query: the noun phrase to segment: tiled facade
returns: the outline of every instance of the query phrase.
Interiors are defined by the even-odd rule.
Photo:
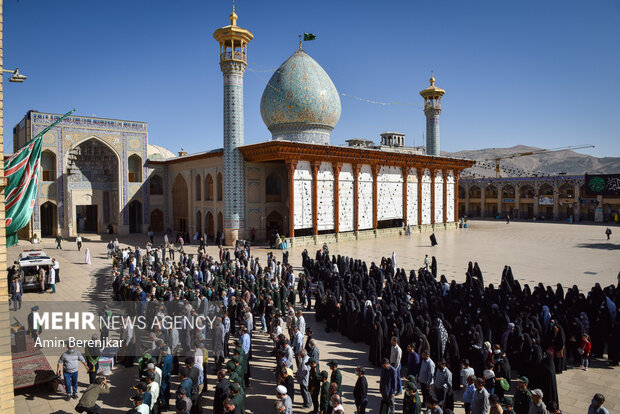
[[[224,153],[223,157],[224,169],[224,227],[227,234],[227,240],[237,239],[240,232],[244,234],[245,224],[245,162],[238,148],[244,144],[243,79],[246,63],[234,61],[223,61],[221,65],[224,81],[224,133],[223,142]]]
[[[290,141],[309,142],[319,144],[329,144],[331,132],[339,120],[341,112],[341,105],[339,95],[330,77],[316,61],[303,51],[297,51],[276,70],[267,84],[261,99],[261,114],[264,122],[272,134],[272,139],[281,139]]]
[[[149,202],[148,192],[143,186],[147,171],[146,160],[148,156],[148,132],[147,123],[78,116],[69,116],[44,135],[42,151],[43,155],[55,160],[54,176],[41,177],[32,219],[29,225],[19,233],[21,238],[30,239],[34,234],[51,236],[59,232],[65,237],[75,236],[80,230],[75,205],[97,205],[97,221],[96,232],[103,233],[110,224],[116,233],[127,234],[130,230],[144,232],[149,224],[148,206]],[[50,124],[62,115],[29,111],[14,129],[13,142],[14,151],[19,149]],[[133,155],[139,158],[139,181],[130,182],[128,161]],[[139,202],[139,217],[130,217],[129,202]],[[91,163],[81,151],[92,151],[88,156],[97,163]],[[46,209],[53,209],[53,213],[41,216]],[[55,223],[43,223],[51,219]]]

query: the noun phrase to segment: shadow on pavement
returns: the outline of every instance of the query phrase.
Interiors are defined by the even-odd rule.
[[[577,247],[582,248],[596,249],[609,250],[620,250],[620,244],[608,243],[582,243],[577,245]]]

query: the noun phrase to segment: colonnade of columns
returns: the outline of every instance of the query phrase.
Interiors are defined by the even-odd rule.
[[[552,218],[547,214],[549,219],[557,220],[561,218],[561,203],[569,203],[572,207],[572,213],[575,221],[579,221],[581,197],[580,192],[582,183],[575,178],[576,184],[556,179],[550,180],[512,181],[506,178],[500,182],[489,182],[485,180],[468,180],[464,182],[465,202],[465,215],[470,216],[475,216],[474,206],[480,203],[480,217],[487,217],[487,206],[497,205],[498,214],[503,217],[506,213],[513,216],[512,211],[502,211],[503,204],[511,205],[522,214],[523,207],[531,205],[531,215],[538,217],[546,213],[541,207],[552,206]],[[506,199],[503,192],[507,186],[513,187],[515,193]],[[490,199],[485,192],[491,186],[496,190],[497,196]],[[481,193],[479,198],[471,196],[470,191],[473,186],[478,187]],[[533,193],[530,197],[522,196],[521,192],[525,187],[530,187]],[[567,185],[572,189],[573,193],[569,196],[561,196],[566,191]],[[551,198],[553,202],[549,205],[545,197]],[[549,191],[541,192],[542,187],[548,187]]]
[[[435,178],[438,171],[442,171],[443,181],[443,223],[448,222],[447,199],[448,174],[452,170],[454,178],[454,221],[458,220],[458,188],[460,170],[430,168],[431,182],[431,224],[435,224]],[[418,192],[417,221],[418,225],[422,225],[422,180],[425,168],[414,166],[401,166],[403,192],[402,203],[403,201],[402,218],[404,226],[408,225],[407,215],[408,201],[407,183],[410,168],[416,168]],[[289,229],[288,233],[292,238],[295,233],[295,173],[298,161],[290,160],[285,162],[288,175],[289,199]],[[343,166],[343,162],[332,162],[333,179],[334,233],[340,233],[340,209],[339,176]],[[318,183],[317,176],[322,161],[311,161],[312,183],[312,235],[318,235]],[[353,231],[359,232],[359,177],[362,165],[355,162],[352,166],[353,178]],[[373,230],[378,228],[378,178],[382,165],[376,164],[370,164],[373,178],[372,191],[373,197],[372,216]]]

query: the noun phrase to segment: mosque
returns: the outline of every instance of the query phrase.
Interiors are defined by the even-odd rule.
[[[395,132],[382,132],[380,145],[364,139],[350,139],[347,146],[330,145],[330,135],[340,119],[341,103],[337,89],[323,68],[300,47],[275,72],[265,87],[260,104],[261,117],[272,135],[272,140],[248,145],[244,143],[243,85],[248,45],[254,37],[251,32],[237,25],[237,15],[233,8],[229,25],[216,30],[213,36],[218,43],[224,90],[223,148],[191,154],[180,152],[176,155],[165,149],[148,143],[147,123],[75,116],[69,117],[45,134],[38,194],[31,223],[19,234],[25,239],[34,235],[71,237],[83,233],[177,232],[200,233],[211,239],[222,232],[228,245],[239,239],[266,239],[277,231],[296,245],[374,237],[402,232],[404,226],[419,232],[455,227],[458,219],[458,184],[461,171],[473,165],[472,161],[439,156],[439,118],[443,93],[431,77],[429,87],[421,91],[427,122],[426,149],[405,146],[405,135]],[[14,149],[19,148],[60,115],[29,111],[14,129]]]

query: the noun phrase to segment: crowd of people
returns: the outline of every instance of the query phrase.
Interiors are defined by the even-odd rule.
[[[439,277],[436,258],[427,259],[419,270],[408,272],[395,266],[397,254],[382,259],[379,266],[350,258],[330,256],[326,245],[312,259],[306,250],[302,255],[303,271],[296,276],[285,252],[280,261],[270,252],[264,264],[252,255],[250,243],[239,243],[231,250],[220,246],[217,258],[207,254],[205,242],[199,237],[193,254],[182,239],[175,244],[127,248],[112,240],[108,246],[108,257],[112,260],[113,298],[122,309],[106,306],[101,312],[104,317],[120,312],[145,316],[151,328],[141,330],[129,324],[122,327],[123,349],[119,350],[118,360],[127,367],[137,368],[135,391],[129,413],[157,413],[172,409],[179,413],[201,413],[203,408],[216,413],[244,413],[252,375],[253,337],[260,332],[272,341],[274,412],[292,414],[296,396],[302,408],[314,414],[344,414],[342,373],[337,360],[322,361],[318,343],[303,313],[314,309],[316,322],[325,322],[325,330],[369,345],[368,364],[380,368],[380,398],[369,397],[365,366],[357,366],[352,402],[359,414],[378,407],[380,413],[394,413],[397,397],[402,396],[403,413],[450,413],[460,397],[468,414],[560,412],[556,378],[571,362],[587,370],[590,355],[601,359],[606,348],[610,365],[618,365],[619,324],[616,320],[619,289],[596,285],[587,293],[571,288],[520,285],[506,266],[499,286],[485,285],[479,265],[470,263],[465,283],[448,282],[444,275]],[[97,376],[97,350],[86,350],[86,358],[70,353],[74,366],[83,361],[89,369],[88,397],[80,399],[78,406],[83,412],[97,413],[97,395],[108,392],[107,383]],[[194,322],[201,318],[213,323],[166,327],[152,322],[167,317],[181,317]],[[207,408],[203,396],[207,389],[207,375],[212,375],[213,406]],[[595,413],[604,413],[604,397],[598,394],[591,403]],[[69,374],[68,398],[76,393]],[[111,335],[104,328],[101,338]]]
[[[278,356],[276,381],[289,384],[279,400],[290,409],[286,396],[292,401],[293,391],[290,382],[295,378],[290,370],[294,362],[305,367],[308,358],[301,351],[305,329],[301,311],[294,312],[297,291],[292,286],[304,286],[305,277],[296,280],[286,255],[283,263],[269,253],[264,267],[259,259],[252,256],[250,243],[239,244],[231,250],[220,247],[218,257],[208,256],[204,240],[199,239],[196,253],[187,253],[188,247],[183,241],[174,245],[169,243],[155,248],[149,241],[145,248],[121,248],[116,241],[108,244],[108,255],[113,261],[113,292],[115,301],[125,304],[123,313],[145,315],[148,326],[157,326],[152,330],[140,331],[130,326],[124,326],[121,335],[126,347],[119,351],[119,360],[128,367],[138,364],[140,378],[144,379],[150,366],[162,373],[155,378],[157,395],[153,394],[146,403],[144,396],[153,389],[153,382],[139,383],[131,412],[155,412],[175,405],[177,412],[199,413],[204,405],[201,398],[206,387],[209,359],[214,369],[215,378],[213,413],[244,413],[246,390],[251,381],[252,335],[259,330],[273,333],[274,345],[273,355]],[[203,326],[173,327],[167,329],[161,324],[153,324],[152,320],[180,316],[195,322],[202,316]],[[294,354],[281,358],[282,348],[295,349]],[[171,397],[171,388],[178,383],[175,399]],[[288,333],[292,341],[282,342],[284,332]],[[307,292],[302,293],[302,302],[311,293],[307,284]]]
[[[396,255],[382,259],[378,267],[373,261],[369,268],[364,261],[332,256],[325,249],[317,252],[314,259],[304,252],[303,265],[307,275],[315,284],[316,320],[325,322],[327,331],[338,332],[356,342],[365,341],[369,346],[368,360],[373,366],[381,367],[381,412],[394,412],[394,398],[401,393],[401,383],[405,385],[404,412],[419,412],[419,402],[411,399],[419,388],[425,405],[432,413],[451,412],[454,408],[454,391],[464,389],[463,400],[467,412],[476,414],[505,411],[520,414],[560,411],[556,378],[571,362],[587,371],[589,355],[602,359],[604,349],[608,349],[608,363],[616,367],[620,359],[620,323],[617,319],[617,306],[620,302],[620,289],[612,285],[604,288],[597,283],[589,292],[582,292],[575,286],[565,291],[559,283],[555,290],[541,283],[536,286],[522,285],[514,278],[510,266],[505,266],[499,286],[485,286],[482,273],[477,263],[469,263],[464,283],[449,282],[444,275],[438,278],[436,257],[416,272],[395,267]],[[519,377],[514,399],[508,396],[513,376]]]

